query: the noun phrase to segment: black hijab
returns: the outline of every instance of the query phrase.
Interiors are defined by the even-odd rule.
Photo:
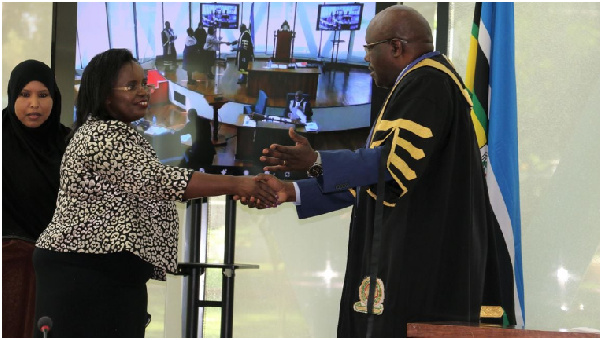
[[[8,86],[8,105],[2,112],[2,174],[3,180],[2,197],[2,237],[13,237],[35,241],[49,223],[54,213],[59,184],[59,170],[61,160],[66,148],[66,139],[69,129],[60,124],[61,96],[52,71],[46,64],[35,60],[27,60],[16,66],[12,71]],[[22,89],[31,81],[39,81],[47,87],[53,100],[53,105],[49,118],[40,126],[34,129],[24,126],[15,114],[14,105]]]

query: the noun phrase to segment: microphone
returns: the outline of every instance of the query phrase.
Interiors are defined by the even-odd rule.
[[[44,338],[48,338],[48,334],[51,329],[53,323],[52,322],[51,318],[47,316],[43,316],[38,320],[37,325],[38,329],[44,334]]]
[[[255,113],[251,113],[250,115],[250,119],[257,121],[264,120],[266,119],[266,116],[261,114]]]

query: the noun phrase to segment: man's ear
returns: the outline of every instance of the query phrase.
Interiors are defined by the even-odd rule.
[[[402,42],[398,40],[393,40],[391,41],[392,47],[392,52],[394,57],[399,57],[402,55],[403,51],[403,49]]]

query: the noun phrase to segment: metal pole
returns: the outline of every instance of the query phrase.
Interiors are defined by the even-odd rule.
[[[188,275],[184,278],[187,288],[186,294],[187,302],[184,307],[185,317],[185,337],[190,338],[198,338],[198,321],[199,313],[198,302],[200,298],[200,278],[203,269],[199,268],[193,268],[190,275]],[[192,200],[190,204],[191,210],[191,219],[189,231],[189,245],[188,262],[193,263],[200,262],[201,234],[202,205],[206,198]]]
[[[221,337],[226,338],[232,337],[233,302],[234,286],[234,269],[223,268],[222,293],[222,304]],[[236,201],[233,200],[233,196],[227,194],[226,198],[225,213],[225,239],[224,264],[229,264],[233,265],[234,261],[235,247],[235,234],[236,212]]]
[[[449,21],[449,3],[439,2],[437,4],[437,26],[436,41],[436,45],[435,49],[440,52],[444,54],[448,54],[448,43]]]

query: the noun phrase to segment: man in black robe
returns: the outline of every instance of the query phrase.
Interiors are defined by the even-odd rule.
[[[165,27],[161,33],[162,44],[163,48],[163,59],[165,64],[170,65],[174,65],[176,60],[177,54],[175,47],[174,42],[177,38],[174,31],[171,27],[169,21],[165,21]]]
[[[289,102],[285,110],[285,116],[290,119],[295,120],[299,119],[304,123],[312,121],[313,112],[310,103],[307,96],[305,96],[303,92],[299,90],[295,92],[294,96]]]
[[[253,60],[254,56],[253,48],[253,44],[250,32],[245,24],[240,24],[240,36],[238,40],[231,43],[231,45],[237,45],[236,49],[237,53],[237,62],[238,68],[241,74],[237,82],[239,84],[245,84],[247,81],[248,66],[249,62]]]
[[[306,218],[353,205],[348,250],[348,258],[340,306],[338,337],[406,337],[406,322],[479,322],[481,308],[484,303],[503,307],[510,324],[514,324],[512,268],[500,229],[491,208],[470,112],[472,103],[461,79],[445,56],[433,50],[433,36],[427,22],[416,10],[397,4],[377,14],[366,30],[366,57],[375,85],[391,89],[371,132],[367,147],[356,151],[342,150],[315,152],[305,138],[290,130],[290,136],[297,144],[291,147],[276,145],[264,150],[261,160],[270,165],[265,170],[276,171],[307,170],[311,179],[290,183],[263,178],[277,190],[281,201],[296,201],[298,217]]]

